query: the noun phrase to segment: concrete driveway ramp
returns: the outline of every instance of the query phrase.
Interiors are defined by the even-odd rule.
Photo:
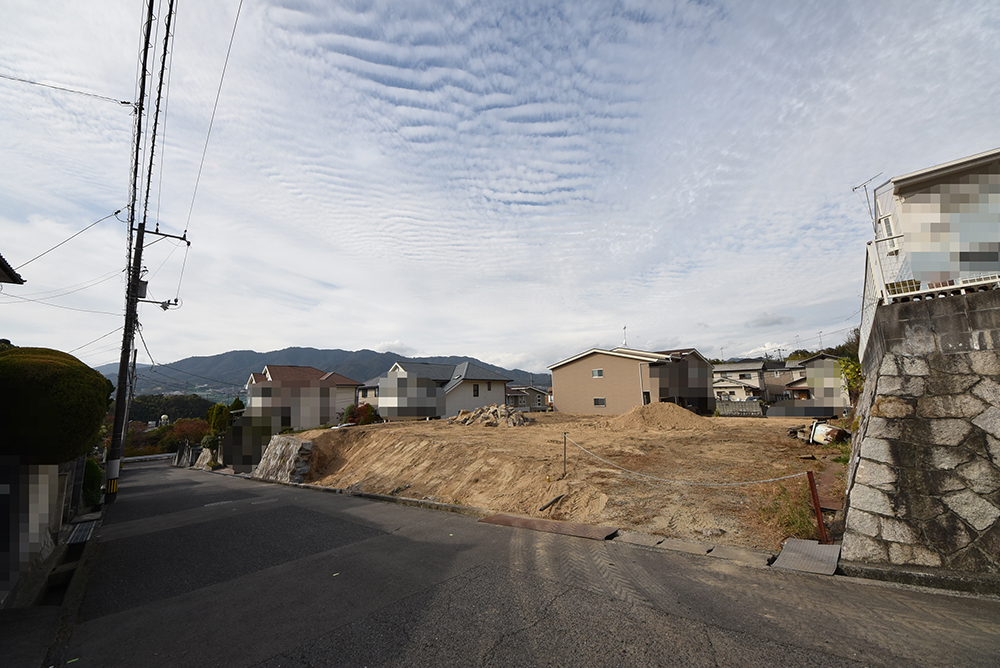
[[[781,552],[771,567],[776,568],[827,575],[833,575],[836,570],[841,549],[841,545],[822,545],[814,540],[806,540],[790,538],[785,543]]]
[[[501,513],[482,518],[480,522],[506,526],[518,527],[559,534],[581,537],[596,540],[605,540],[611,538],[618,532],[618,528],[598,526],[562,521],[541,519],[505,514]]]

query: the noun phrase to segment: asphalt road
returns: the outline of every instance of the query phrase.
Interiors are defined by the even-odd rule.
[[[62,659],[75,668],[215,666],[293,667],[344,666],[833,666],[997,666],[1000,655],[1000,601],[747,566],[721,559],[483,524],[470,517],[169,467],[158,462],[131,465],[123,472],[118,502],[107,510],[83,603]]]

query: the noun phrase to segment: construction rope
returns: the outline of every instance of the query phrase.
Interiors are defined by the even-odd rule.
[[[780,477],[762,480],[744,482],[726,483],[702,483],[683,481],[669,480],[629,470],[602,458],[567,437],[568,441],[592,457],[606,464],[621,470],[627,473],[660,482],[683,485],[694,486],[715,487],[742,486],[780,481],[800,476],[807,475],[807,472],[802,472]]]

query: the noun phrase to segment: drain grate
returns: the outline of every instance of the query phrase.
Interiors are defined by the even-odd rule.
[[[841,545],[820,545],[818,541],[797,539],[790,538],[786,541],[782,550],[778,557],[771,567],[827,575],[833,575],[836,570],[841,548]]]
[[[96,521],[88,521],[77,524],[71,533],[66,542],[70,544],[84,543],[88,541],[96,525]]]

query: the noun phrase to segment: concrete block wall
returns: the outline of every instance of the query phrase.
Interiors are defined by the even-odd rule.
[[[935,567],[970,573],[1000,573],[1000,291],[990,291],[879,307],[872,334],[879,344],[865,360],[866,384],[857,412],[861,423],[855,432],[849,478],[848,506],[841,558],[850,561],[904,566]]]

